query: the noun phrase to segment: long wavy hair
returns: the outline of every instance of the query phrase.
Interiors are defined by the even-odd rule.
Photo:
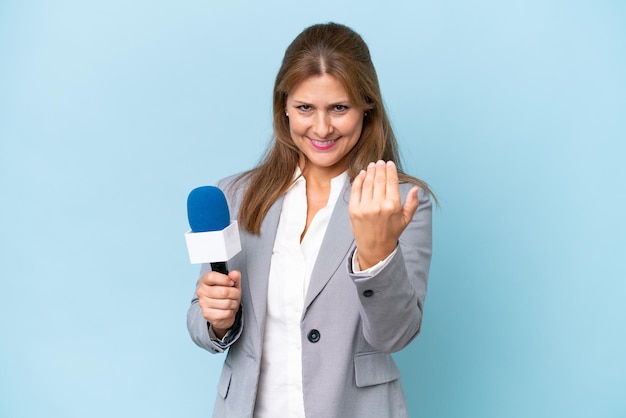
[[[402,170],[397,142],[385,110],[376,72],[367,46],[361,36],[348,27],[337,23],[311,25],[297,36],[287,48],[275,81],[273,93],[273,119],[274,141],[257,167],[242,174],[236,181],[246,180],[247,184],[238,215],[239,222],[245,230],[259,235],[262,222],[270,207],[292,185],[294,173],[300,160],[300,154],[290,135],[289,121],[285,114],[287,96],[301,82],[310,77],[328,74],[338,79],[346,90],[351,101],[366,113],[360,139],[346,157],[350,181],[372,161],[394,161],[398,169],[400,182],[414,183],[431,195],[431,190],[425,182],[406,174]]]

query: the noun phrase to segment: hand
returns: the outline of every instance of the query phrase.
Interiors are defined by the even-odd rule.
[[[399,237],[411,220],[419,204],[417,186],[409,191],[403,207],[401,202],[397,169],[393,162],[379,161],[368,165],[367,170],[362,170],[353,181],[349,204],[349,214],[357,248],[357,256],[360,267],[364,270],[375,265],[386,258],[393,252],[397,245]]]
[[[200,278],[196,292],[198,298],[198,302],[204,317],[211,325],[217,337],[222,338],[230,327],[234,324],[235,318],[240,306],[241,296],[240,281],[241,275],[239,271],[232,271],[227,275],[212,271],[206,273]]]

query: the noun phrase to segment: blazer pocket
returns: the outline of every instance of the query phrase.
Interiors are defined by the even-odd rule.
[[[223,366],[219,381],[217,390],[219,395],[225,400],[228,394],[231,381],[232,373],[231,369],[228,363],[225,362]]]
[[[376,352],[357,354],[354,359],[356,387],[363,387],[387,383],[396,380],[400,378],[400,373],[395,363],[390,354]]]

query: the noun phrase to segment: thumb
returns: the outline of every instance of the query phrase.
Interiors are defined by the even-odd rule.
[[[419,189],[416,185],[408,192],[406,200],[402,210],[403,217],[407,226],[412,219],[419,205],[419,201],[418,196]]]
[[[233,270],[228,273],[228,277],[229,277],[231,282],[231,286],[239,288],[240,286],[241,273],[237,270]]]

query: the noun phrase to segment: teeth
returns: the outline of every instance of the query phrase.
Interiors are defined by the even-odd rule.
[[[315,145],[322,146],[326,146],[330,145],[338,140],[322,141],[311,139],[311,140]]]

